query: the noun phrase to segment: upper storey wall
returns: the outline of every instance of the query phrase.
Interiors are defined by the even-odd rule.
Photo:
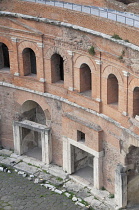
[[[80,26],[97,31],[107,34],[111,35],[117,34],[124,40],[128,40],[132,43],[138,45],[139,45],[139,29],[120,23],[106,19],[107,18],[102,18],[95,16],[70,10],[65,9],[52,6],[49,6],[41,4],[32,3],[20,1],[13,3],[12,7],[8,7],[6,10],[18,13],[35,16],[36,17],[42,17],[49,18],[51,19],[73,24]]]

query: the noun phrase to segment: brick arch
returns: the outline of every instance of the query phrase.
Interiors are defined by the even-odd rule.
[[[137,78],[135,78],[131,80],[128,87],[129,87],[129,90],[133,91],[135,87],[139,87],[139,79]]]
[[[88,65],[91,71],[91,74],[95,69],[96,71],[96,68],[94,62],[87,56],[80,56],[75,60],[75,64],[74,67],[79,69],[83,63]]]
[[[12,41],[4,37],[0,37],[0,42],[5,44],[8,48],[9,51],[13,51],[13,46]]]
[[[43,100],[40,99],[40,97],[35,97],[26,95],[26,97],[22,98],[20,98],[20,102],[19,100],[20,104],[21,108],[22,107],[24,103],[28,101],[32,101],[36,103],[41,107],[45,114],[46,114],[46,110],[48,110],[51,115],[50,109],[51,110],[49,105]]]
[[[67,60],[68,54],[65,50],[60,48],[54,47],[50,48],[49,48],[46,54],[46,58],[49,59],[51,59],[52,55],[57,54],[58,54],[62,57],[64,61]]]
[[[38,47],[35,43],[27,41],[23,41],[19,44],[18,51],[19,49],[19,53],[23,54],[22,53],[25,48],[31,48],[34,52],[37,58],[38,57],[40,56],[39,52],[39,48]]]
[[[102,76],[106,78],[107,79],[109,78],[107,77],[111,74],[115,75],[116,79],[117,77],[118,83],[121,87],[122,85],[123,87],[123,78],[120,73],[118,69],[116,67],[109,65],[104,68]]]
[[[25,76],[25,72],[26,72],[24,68],[23,59],[23,50],[27,48],[29,48],[33,50],[35,54],[36,58],[36,70],[37,74],[35,75],[39,75],[38,74],[37,70],[40,65],[40,50],[35,43],[27,41],[22,41],[19,45],[18,49],[20,62],[19,64],[20,74],[23,76]]]

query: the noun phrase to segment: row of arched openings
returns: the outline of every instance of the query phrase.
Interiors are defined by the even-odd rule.
[[[25,48],[22,53],[23,59],[24,76],[32,75],[36,75],[37,74],[37,70],[36,57],[35,52],[30,48]],[[64,59],[58,54],[56,53],[51,56],[51,64],[52,78],[52,82],[55,83],[60,81],[63,82],[64,80]],[[114,74],[109,74],[108,78],[107,79],[107,104],[109,104],[118,105],[119,95],[119,87],[118,80]],[[85,63],[80,66],[80,92],[86,94],[91,95],[92,85],[91,68]],[[0,69],[6,69],[4,70],[10,69],[10,64],[8,47],[3,43],[0,43]],[[139,115],[139,87],[135,87],[133,93],[133,116]]]

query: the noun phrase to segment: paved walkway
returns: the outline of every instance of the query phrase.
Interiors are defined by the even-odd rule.
[[[77,210],[81,209],[81,208],[75,205],[73,201],[67,198],[66,196],[57,194],[45,188],[45,187],[38,184],[34,184],[34,183],[21,176],[16,173],[10,173],[12,174],[1,172],[0,173],[0,210],[52,210]]]
[[[48,166],[43,164],[42,162],[30,157],[17,155],[10,151],[6,150],[0,150],[0,210],[6,209],[17,210],[23,209],[26,210],[52,210],[61,210],[70,209],[74,210],[78,209],[99,210],[111,210],[115,209],[114,204],[114,200],[106,190],[97,190],[94,188],[86,185],[85,180],[84,180],[76,175],[69,176],[68,174],[63,171],[61,167],[51,164]]]

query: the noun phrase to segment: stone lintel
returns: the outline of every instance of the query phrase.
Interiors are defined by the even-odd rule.
[[[33,130],[38,132],[45,131],[49,131],[50,129],[50,128],[44,125],[39,124],[32,121],[26,120],[22,120],[24,121],[15,121],[14,124],[19,126],[22,127]]]

